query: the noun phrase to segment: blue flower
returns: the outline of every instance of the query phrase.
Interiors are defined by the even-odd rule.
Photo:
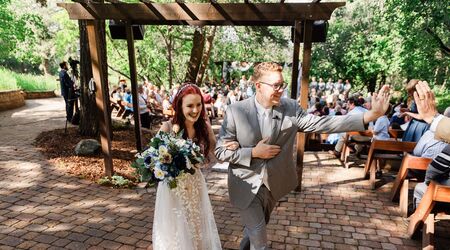
[[[144,160],[144,162],[146,165],[150,165],[152,158],[151,156],[147,156]]]
[[[161,166],[160,164],[160,169],[164,171],[168,171],[168,166],[166,164],[162,164]]]
[[[173,160],[177,169],[183,170],[186,169],[186,157],[182,154],[180,153],[174,156]]]

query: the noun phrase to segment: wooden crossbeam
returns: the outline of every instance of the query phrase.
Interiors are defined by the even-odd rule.
[[[127,17],[127,19],[130,19],[131,17],[128,12],[127,12],[119,7],[118,4],[122,3],[121,1],[117,0],[106,0],[106,1],[111,3],[123,16]]]
[[[164,20],[164,16],[154,7],[152,2],[147,0],[140,0],[140,2],[144,3],[151,12],[158,18],[162,20]]]
[[[141,3],[128,3],[118,2],[111,0],[114,4],[108,3],[85,3],[78,0],[76,3],[58,3],[58,6],[64,8],[68,11],[70,19],[77,20],[93,20],[97,19],[106,20],[120,20],[129,21],[133,24],[164,25],[183,25],[187,23],[195,25],[229,25],[268,26],[291,26],[295,24],[295,20],[329,20],[333,11],[337,8],[346,5],[342,2],[313,3],[225,3],[221,4],[213,2],[207,3],[170,3],[162,4],[141,0]]]
[[[100,16],[91,8],[91,4],[86,2],[82,0],[73,0],[71,1],[75,2],[79,4],[84,7],[86,11],[96,19],[100,19]]]

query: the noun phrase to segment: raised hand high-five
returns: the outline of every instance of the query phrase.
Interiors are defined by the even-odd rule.
[[[389,85],[384,85],[380,90],[378,93],[374,93],[372,96],[371,100],[371,104],[372,108],[368,112],[364,113],[364,123],[367,124],[370,122],[375,120],[379,117],[383,116],[387,110],[389,106],[389,102],[391,97]]]
[[[438,112],[437,111],[435,98],[434,94],[431,90],[426,81],[419,81],[416,86],[416,90],[414,93],[414,98],[418,111],[418,115],[417,113],[405,112],[410,116],[414,118],[419,120],[423,120],[428,123],[431,123]]]

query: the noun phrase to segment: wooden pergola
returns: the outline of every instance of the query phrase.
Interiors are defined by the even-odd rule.
[[[98,108],[103,114],[100,121],[101,142],[105,165],[105,174],[110,177],[113,173],[113,168],[111,150],[111,118],[108,112],[109,100],[107,83],[102,79],[107,79],[107,72],[104,72],[100,66],[101,63],[106,63],[106,59],[99,51],[101,47],[107,47],[99,37],[99,26],[97,20],[112,20],[125,22],[127,39],[134,114],[137,150],[142,148],[140,123],[138,107],[136,63],[132,25],[138,24],[143,25],[165,25],[224,26],[228,25],[245,26],[289,26],[294,27],[294,42],[291,98],[297,98],[297,91],[299,75],[299,66],[300,36],[302,31],[303,47],[300,96],[302,108],[307,108],[308,86],[309,73],[311,64],[311,56],[313,21],[318,20],[329,20],[334,10],[345,5],[345,2],[330,2],[322,3],[318,0],[313,0],[309,3],[286,3],[282,0],[278,3],[251,3],[247,0],[242,3],[219,3],[213,0],[209,3],[186,3],[179,1],[172,3],[159,4],[146,0],[140,0],[140,3],[124,3],[117,0],[110,0],[106,3],[99,3],[77,0],[76,3],[58,3],[58,7],[64,7],[68,12],[71,20],[87,20],[87,30],[92,64],[93,76],[96,88],[96,103]],[[303,165],[303,157],[305,141],[305,133],[297,133],[297,168],[299,183],[298,192],[301,188]]]

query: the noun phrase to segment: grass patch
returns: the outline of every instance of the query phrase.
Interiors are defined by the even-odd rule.
[[[59,85],[58,81],[56,79],[57,77],[51,75],[45,76],[40,75],[24,74],[20,74],[9,70],[4,68],[0,68],[0,90],[14,90],[21,89],[25,91],[52,91],[57,89]]]
[[[15,90],[19,89],[16,79],[11,71],[7,70],[3,68],[0,68],[0,91],[5,90]]]

